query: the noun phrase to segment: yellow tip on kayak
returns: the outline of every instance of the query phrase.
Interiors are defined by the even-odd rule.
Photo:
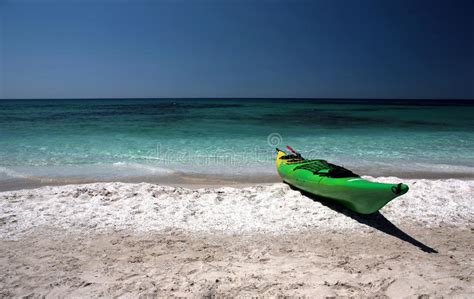
[[[374,182],[366,180],[349,170],[339,166],[329,163],[324,160],[308,160],[303,158],[299,155],[289,155],[282,151],[277,149],[278,154],[276,160],[277,169],[279,174],[285,182],[297,188],[315,195],[334,200],[345,207],[358,213],[365,214],[370,214],[376,212],[393,199],[408,192],[408,186],[404,184],[390,184]]]

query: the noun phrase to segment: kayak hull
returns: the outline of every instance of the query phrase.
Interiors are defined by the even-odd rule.
[[[392,200],[404,194],[408,191],[408,186],[404,184],[391,184],[375,182],[364,179],[357,176],[336,178],[325,175],[321,175],[315,174],[311,171],[297,168],[302,164],[296,163],[291,163],[281,158],[287,155],[279,150],[277,158],[277,169],[279,174],[285,182],[297,188],[312,194],[330,199],[351,210],[363,214],[371,214],[376,212]]]

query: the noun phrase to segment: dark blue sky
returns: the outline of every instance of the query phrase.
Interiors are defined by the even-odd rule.
[[[474,98],[474,1],[399,0],[389,1],[370,0],[354,1],[253,1],[235,0],[221,1],[177,0],[173,1],[55,0],[0,0],[1,33],[0,44],[1,98],[152,97],[321,97],[356,98]]]

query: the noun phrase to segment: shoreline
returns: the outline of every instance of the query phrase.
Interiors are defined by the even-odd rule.
[[[64,178],[56,179],[36,177],[34,178],[19,178],[8,180],[0,181],[0,192],[11,191],[17,191],[25,189],[31,189],[48,186],[59,186],[102,183],[130,183],[134,184],[145,183],[166,186],[190,188],[222,187],[227,186],[244,187],[261,184],[268,184],[281,182],[279,175],[267,175],[259,176],[255,175],[247,176],[240,175],[234,176],[223,176],[203,174],[194,174],[174,173],[169,175],[145,176],[106,179],[88,178]]]
[[[149,175],[103,179],[91,177],[74,177],[52,178],[39,176],[26,178],[15,178],[0,180],[0,192],[39,188],[45,186],[61,186],[75,184],[108,183],[116,182],[125,183],[147,183],[167,186],[178,187],[198,188],[211,187],[231,186],[236,187],[244,187],[261,184],[269,184],[283,182],[276,172],[272,174],[266,173],[261,175],[255,174],[248,174],[232,175],[224,174],[220,175],[214,174],[194,173],[175,172],[165,175]],[[362,176],[375,177],[394,177],[401,180],[408,179],[425,179],[438,180],[449,179],[470,180],[474,180],[474,173],[468,172],[449,172],[419,171],[403,172],[383,170],[379,171],[368,171],[357,171],[365,174]]]

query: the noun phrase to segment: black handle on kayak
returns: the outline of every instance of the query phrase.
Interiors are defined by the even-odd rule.
[[[286,145],[287,150],[288,149],[297,156],[300,157],[301,157],[301,154],[297,152],[292,148],[288,145]]]

